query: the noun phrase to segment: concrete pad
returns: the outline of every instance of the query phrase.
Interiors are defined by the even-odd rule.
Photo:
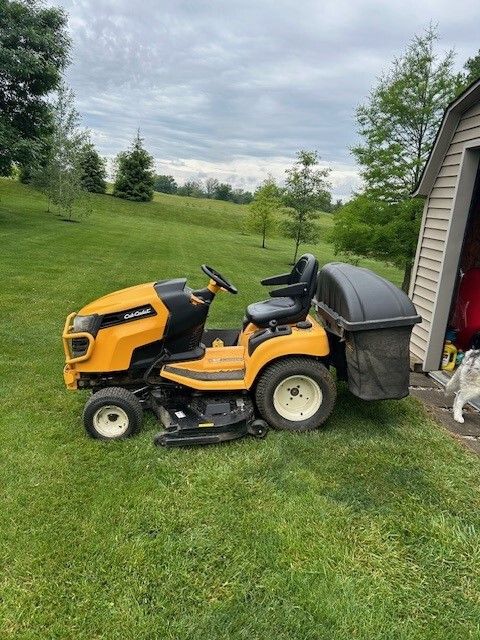
[[[442,385],[427,374],[412,372],[410,380],[410,394],[420,400],[434,419],[443,426],[466,447],[480,455],[480,412],[471,405],[467,405],[464,409],[464,417],[465,421],[462,425],[453,419],[452,405],[454,396],[446,396]]]

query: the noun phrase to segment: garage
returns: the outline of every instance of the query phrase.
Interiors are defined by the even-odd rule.
[[[447,107],[433,147],[414,195],[425,197],[425,204],[409,293],[423,321],[413,328],[410,346],[411,362],[415,370],[429,372],[441,370],[446,338],[451,340],[449,347],[450,359],[461,360],[461,352],[467,350],[480,335],[480,86],[478,80]]]

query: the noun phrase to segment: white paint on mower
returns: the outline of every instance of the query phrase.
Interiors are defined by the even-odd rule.
[[[93,426],[100,435],[106,438],[113,438],[123,436],[129,427],[129,419],[127,414],[121,407],[114,405],[107,405],[98,409],[93,416]]]
[[[296,375],[286,378],[278,384],[274,392],[273,398],[273,402],[275,409],[281,417],[291,421],[299,422],[310,418],[318,411],[323,401],[323,394],[317,382],[308,376],[304,375]]]

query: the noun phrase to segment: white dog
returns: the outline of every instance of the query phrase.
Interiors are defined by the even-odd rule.
[[[446,393],[457,393],[453,405],[454,419],[460,423],[464,423],[463,412],[463,407],[467,402],[480,395],[480,349],[473,349],[466,352],[462,363],[447,384],[445,390]]]

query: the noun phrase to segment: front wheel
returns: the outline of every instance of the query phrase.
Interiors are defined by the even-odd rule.
[[[329,417],[334,407],[336,396],[336,388],[334,380],[326,367],[318,361],[304,357],[292,357],[275,362],[266,368],[262,374],[257,384],[255,396],[258,409],[263,418],[272,426],[278,429],[301,432],[315,429],[321,426]]]
[[[143,416],[142,407],[138,399],[132,392],[120,387],[103,388],[91,396],[85,406],[83,416],[85,429],[90,436],[97,439],[108,440],[124,439],[131,436],[139,430]]]

